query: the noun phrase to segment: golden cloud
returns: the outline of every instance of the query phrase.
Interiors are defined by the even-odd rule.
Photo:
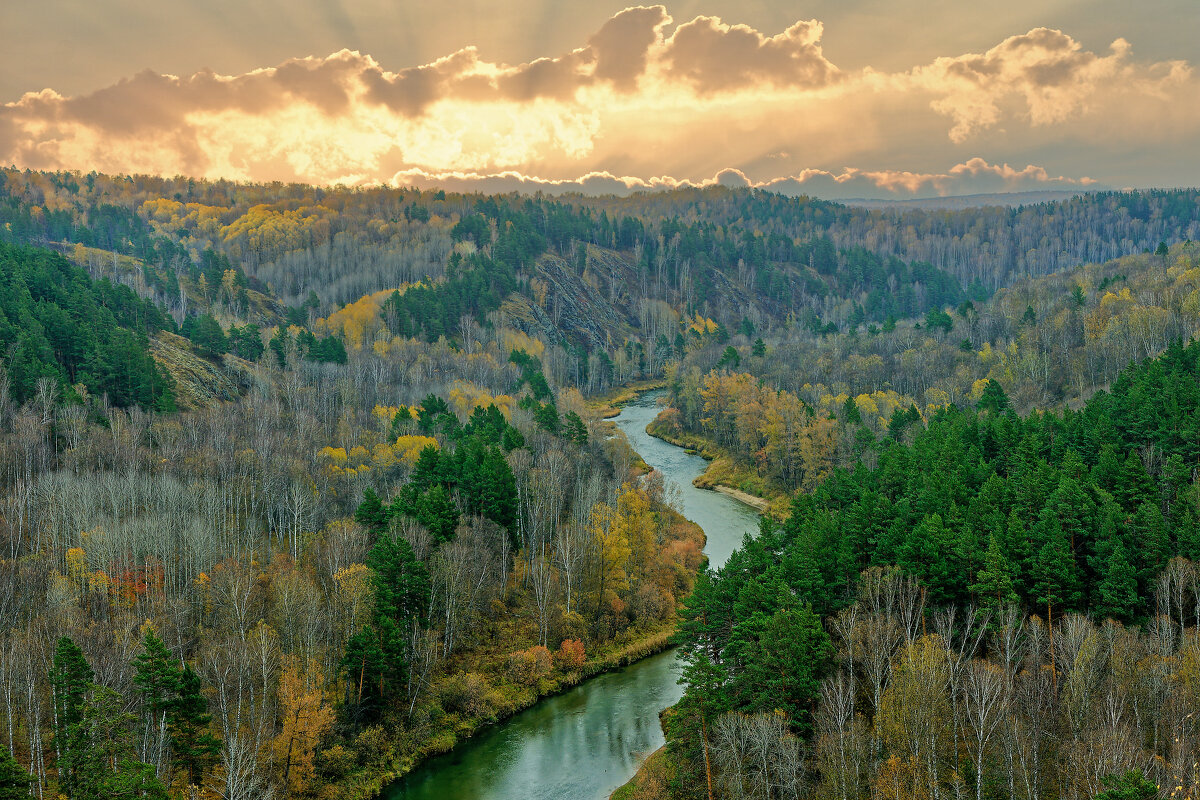
[[[1123,39],[1114,40],[1107,56],[1084,50],[1079,42],[1059,30],[1038,28],[1018,36],[1012,36],[982,54],[968,54],[952,58],[938,58],[933,64],[912,71],[915,82],[940,96],[931,106],[955,121],[949,135],[954,142],[962,142],[981,129],[996,125],[1002,118],[1004,105],[1014,100],[1023,102],[1023,112],[1033,126],[1053,125],[1080,114],[1094,104],[1109,106],[1113,98],[1123,93],[1169,92],[1172,87],[1189,81],[1190,69],[1185,62],[1175,61],[1146,66],[1131,62],[1131,46]]]
[[[1096,186],[1097,181],[1089,177],[1074,178],[1052,175],[1043,167],[1032,165],[1017,169],[1007,164],[992,164],[979,157],[974,157],[943,172],[928,173],[890,170],[864,170],[848,167],[836,172],[809,168],[791,176],[755,181],[739,170],[727,167],[708,178],[694,180],[663,176],[648,178],[615,175],[605,171],[591,172],[575,178],[551,180],[512,171],[481,173],[457,171],[429,172],[416,168],[395,173],[391,181],[396,185],[426,188],[440,187],[463,192],[505,193],[509,192],[542,193],[556,195],[573,193],[626,195],[638,192],[718,185],[760,189],[793,196],[809,195],[842,199],[876,197],[944,196],[987,193],[1050,190],[1085,190]]]
[[[23,167],[179,174],[252,180],[365,183],[434,176],[473,184],[587,191],[628,191],[721,180],[790,191],[940,193],[976,183],[1002,187],[1063,181],[1033,167],[1017,170],[972,158],[945,172],[935,170],[958,145],[988,137],[1010,151],[1028,141],[1050,146],[1086,139],[1094,149],[1133,133],[1112,127],[1117,109],[1136,108],[1163,122],[1138,127],[1136,136],[1194,143],[1200,133],[1197,80],[1186,62],[1139,63],[1122,39],[1101,55],[1060,31],[1040,28],[1006,39],[985,52],[946,57],[900,73],[841,70],[821,50],[822,22],[804,19],[773,35],[704,15],[677,25],[662,5],[630,7],[611,17],[577,49],[516,65],[491,62],[472,46],[418,66],[391,71],[366,54],[346,49],[326,57],[299,58],[237,76],[206,71],[183,77],[143,72],[92,93],[70,97],[45,89],[0,107],[0,161]],[[924,171],[893,171],[895,159],[915,160]],[[830,164],[874,164],[836,172]]]

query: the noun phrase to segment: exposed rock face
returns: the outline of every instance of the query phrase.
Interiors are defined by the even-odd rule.
[[[211,406],[237,399],[250,389],[255,379],[250,363],[234,356],[226,355],[218,362],[196,355],[187,339],[165,331],[156,334],[150,341],[150,353],[175,381],[176,406],[182,411]]]
[[[637,272],[617,253],[589,245],[585,268],[580,275],[574,266],[557,255],[547,254],[539,258],[532,281],[534,300],[514,293],[501,308],[509,323],[547,342],[581,345],[588,349],[610,349],[621,344],[637,326],[636,316],[631,313],[631,288],[636,286]]]
[[[642,321],[639,317],[643,277],[629,255],[588,244],[582,272],[578,264],[551,253],[541,255],[531,272],[528,291],[511,295],[500,309],[506,323],[548,343],[582,346],[590,352],[599,349],[610,351],[619,346],[632,334],[639,331]],[[715,291],[729,308],[745,310],[752,315],[774,316],[786,314],[786,308],[772,307],[737,280],[713,269],[708,274]],[[675,298],[673,304],[679,309],[682,300]]]

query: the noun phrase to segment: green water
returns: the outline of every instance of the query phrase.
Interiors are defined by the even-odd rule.
[[[548,699],[465,742],[443,756],[430,760],[384,793],[389,800],[602,800],[632,777],[646,756],[664,743],[657,715],[682,695],[673,652],[667,652],[643,660],[621,670],[601,675],[559,696]],[[690,482],[705,469],[705,460],[646,434],[645,427],[657,415],[656,394],[644,396],[625,407],[615,421],[644,460],[663,473],[669,488],[676,490],[682,513],[705,529],[708,539],[705,550],[714,565],[722,565],[746,534],[757,530],[758,516],[754,510],[722,494],[696,489]]]

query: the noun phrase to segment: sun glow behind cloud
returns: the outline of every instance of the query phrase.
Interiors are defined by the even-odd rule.
[[[904,196],[1090,185],[1087,173],[1056,177],[1041,166],[1009,167],[1002,158],[1030,143],[1051,147],[1130,135],[1111,122],[1135,111],[1153,120],[1137,129],[1142,142],[1196,140],[1200,125],[1200,82],[1185,61],[1142,63],[1120,38],[1104,54],[1088,50],[1065,32],[1041,28],[1007,38],[984,52],[947,56],[902,72],[839,69],[821,50],[822,23],[802,19],[774,36],[704,15],[676,26],[663,6],[629,8],[613,17],[576,50],[519,64],[492,63],[470,47],[423,65],[391,71],[367,54],[346,50],[228,77],[204,71],[184,78],[145,72],[89,94],[67,98],[47,89],[0,107],[0,160],[21,166],[329,183],[441,183],[489,190],[626,191],[719,181],[830,196]]]

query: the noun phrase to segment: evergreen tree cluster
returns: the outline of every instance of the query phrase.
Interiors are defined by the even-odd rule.
[[[294,336],[285,328],[279,327],[268,344],[278,366],[282,368],[288,367],[288,352],[293,342],[301,357],[308,361],[345,365],[348,360],[348,354],[341,339],[331,334],[319,339],[306,328],[301,328]],[[256,346],[252,338],[258,336],[258,327],[254,325],[247,325],[240,328],[230,328],[230,346],[234,353],[249,360],[256,360],[264,351],[259,337]]]
[[[790,516],[782,525],[764,517],[758,537],[749,537],[719,570],[702,573],[685,605],[677,636],[684,665],[685,697],[667,718],[668,737],[686,764],[704,764],[700,745],[708,735],[695,727],[724,713],[783,713],[795,734],[807,735],[823,677],[832,672],[833,645],[821,621],[854,603],[859,576],[895,567],[917,579],[927,606],[1023,607],[1026,612],[1056,619],[1069,612],[1090,613],[1137,623],[1148,617],[1156,580],[1172,557],[1200,558],[1196,469],[1200,461],[1200,341],[1132,366],[1078,412],[1014,414],[998,384],[988,385],[976,409],[944,409],[923,426],[914,410],[897,410],[890,437],[878,445],[878,466],[836,470],[814,493],[795,495]]]
[[[516,537],[517,494],[515,478],[505,454],[524,445],[523,435],[508,423],[495,404],[476,407],[466,425],[462,425],[443,399],[431,394],[423,402],[415,422],[407,409],[401,409],[393,420],[392,434],[399,436],[411,425],[426,435],[439,435],[446,443],[445,449],[430,445],[422,449],[406,483],[388,505],[384,505],[373,491],[369,491],[356,513],[358,522],[378,534],[386,528],[391,519],[406,516],[422,524],[438,544],[452,540],[458,524],[460,505],[467,515],[478,515],[491,520]]]
[[[546,239],[536,231],[531,216],[527,211],[499,205],[491,198],[477,202],[479,212],[465,217],[450,231],[454,242],[469,241],[481,249],[465,256],[458,252],[452,252],[444,280],[427,286],[414,286],[403,292],[395,292],[385,303],[381,312],[393,334],[412,337],[423,336],[432,342],[441,336],[454,337],[465,314],[483,323],[488,313],[500,307],[506,297],[518,288],[518,274],[546,249]]]
[[[748,540],[719,572],[698,583],[684,629],[688,641],[723,650],[726,643],[713,644],[713,625],[729,633],[755,613],[766,616],[807,603],[824,616],[852,602],[856,576],[871,566],[898,565],[926,586],[930,605],[1019,603],[1034,613],[1093,612],[1127,622],[1145,618],[1155,578],[1173,556],[1200,557],[1195,471],[1200,459],[1200,343],[1173,346],[1159,358],[1129,367],[1107,392],[1098,393],[1082,410],[1016,416],[999,386],[989,386],[977,410],[944,409],[925,428],[898,409],[892,437],[879,445],[878,466],[835,471],[813,494],[797,494],[788,521],[778,526],[765,522],[761,536]]]
[[[186,664],[181,667],[152,629],[144,635],[142,651],[134,658],[134,683],[137,689],[137,713],[128,712],[126,700],[116,691],[96,684],[94,672],[78,645],[67,636],[58,641],[49,675],[53,693],[59,791],[73,800],[102,800],[125,797],[167,798],[167,788],[162,779],[171,773],[167,763],[175,763],[186,786],[201,787],[204,775],[215,766],[222,742],[208,731],[211,719],[199,676]],[[143,743],[139,753],[155,756],[156,765],[139,760],[138,738]],[[165,741],[167,752],[157,752]]]
[[[39,379],[48,378],[58,385],[62,397],[75,397],[74,385],[82,385],[94,396],[105,394],[116,407],[139,406],[147,410],[170,411],[175,408],[172,381],[150,356],[148,335],[162,329],[173,330],[174,322],[153,303],[139,299],[128,287],[111,284],[106,278],[95,282],[84,272],[53,251],[0,244],[0,345],[13,399],[23,403],[35,394]]]

